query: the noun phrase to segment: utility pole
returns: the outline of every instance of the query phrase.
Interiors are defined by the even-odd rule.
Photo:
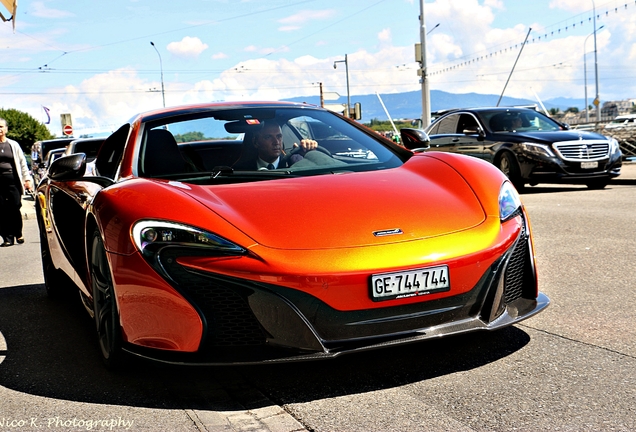
[[[587,41],[590,36],[594,35],[597,30],[600,30],[605,26],[603,25],[587,36],[584,41],[584,81],[585,107],[586,123],[589,123],[589,111],[588,104],[587,81],[587,75],[586,56],[587,52],[586,51],[586,45]],[[597,98],[598,96],[598,90],[597,92]]]
[[[601,116],[599,89],[598,67],[597,56],[597,39],[596,35],[597,31],[596,24],[596,17],[595,4],[594,0],[592,0],[593,6],[593,10],[594,42],[594,52],[595,72],[595,76],[596,96],[594,102],[593,102],[596,107],[596,128],[598,128],[599,123],[601,120],[600,116]]]
[[[334,61],[334,62],[333,66],[335,70],[337,67],[337,63],[341,63],[344,62],[345,64],[346,75],[347,91],[347,98],[346,117],[350,117],[350,109],[351,105],[350,96],[349,82],[349,78],[348,59],[347,54],[345,54],[345,59],[343,60]]]
[[[422,101],[422,128],[426,128],[431,122],[431,114],[430,95],[427,72],[426,49],[426,28],[424,16],[424,0],[420,0],[420,59],[421,67],[419,71],[421,85]]]

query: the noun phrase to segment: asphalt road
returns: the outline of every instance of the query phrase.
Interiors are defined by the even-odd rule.
[[[136,362],[125,371],[107,372],[99,362],[92,325],[75,297],[55,300],[47,298],[42,284],[36,223],[33,219],[25,220],[26,244],[0,250],[0,430],[50,430],[257,431],[538,431],[636,431],[636,263],[635,211],[636,185],[624,183],[597,192],[578,186],[528,188],[522,197],[529,211],[535,235],[541,290],[551,298],[551,306],[542,313],[514,327],[491,333],[474,334],[344,357],[331,361],[250,367],[201,368],[176,368]]]

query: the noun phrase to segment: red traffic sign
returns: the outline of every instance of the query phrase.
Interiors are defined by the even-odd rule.
[[[72,125],[68,124],[66,125],[64,125],[63,130],[64,135],[69,136],[73,134],[73,130]]]

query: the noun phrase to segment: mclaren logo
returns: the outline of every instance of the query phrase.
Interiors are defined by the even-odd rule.
[[[396,229],[391,229],[376,231],[373,232],[373,235],[377,237],[389,236],[390,235],[396,235],[403,234],[403,231],[399,228],[394,228]]]

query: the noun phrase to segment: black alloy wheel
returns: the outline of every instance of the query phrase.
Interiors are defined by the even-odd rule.
[[[499,157],[496,164],[499,169],[505,174],[518,191],[522,191],[524,187],[524,183],[521,177],[521,171],[519,165],[516,160],[514,156],[508,151],[503,151]]]
[[[121,330],[110,269],[105,249],[99,229],[95,229],[92,238],[90,264],[90,271],[93,296],[93,307],[99,346],[103,362],[109,368],[115,368],[122,365],[123,358],[123,352],[121,348]]]

